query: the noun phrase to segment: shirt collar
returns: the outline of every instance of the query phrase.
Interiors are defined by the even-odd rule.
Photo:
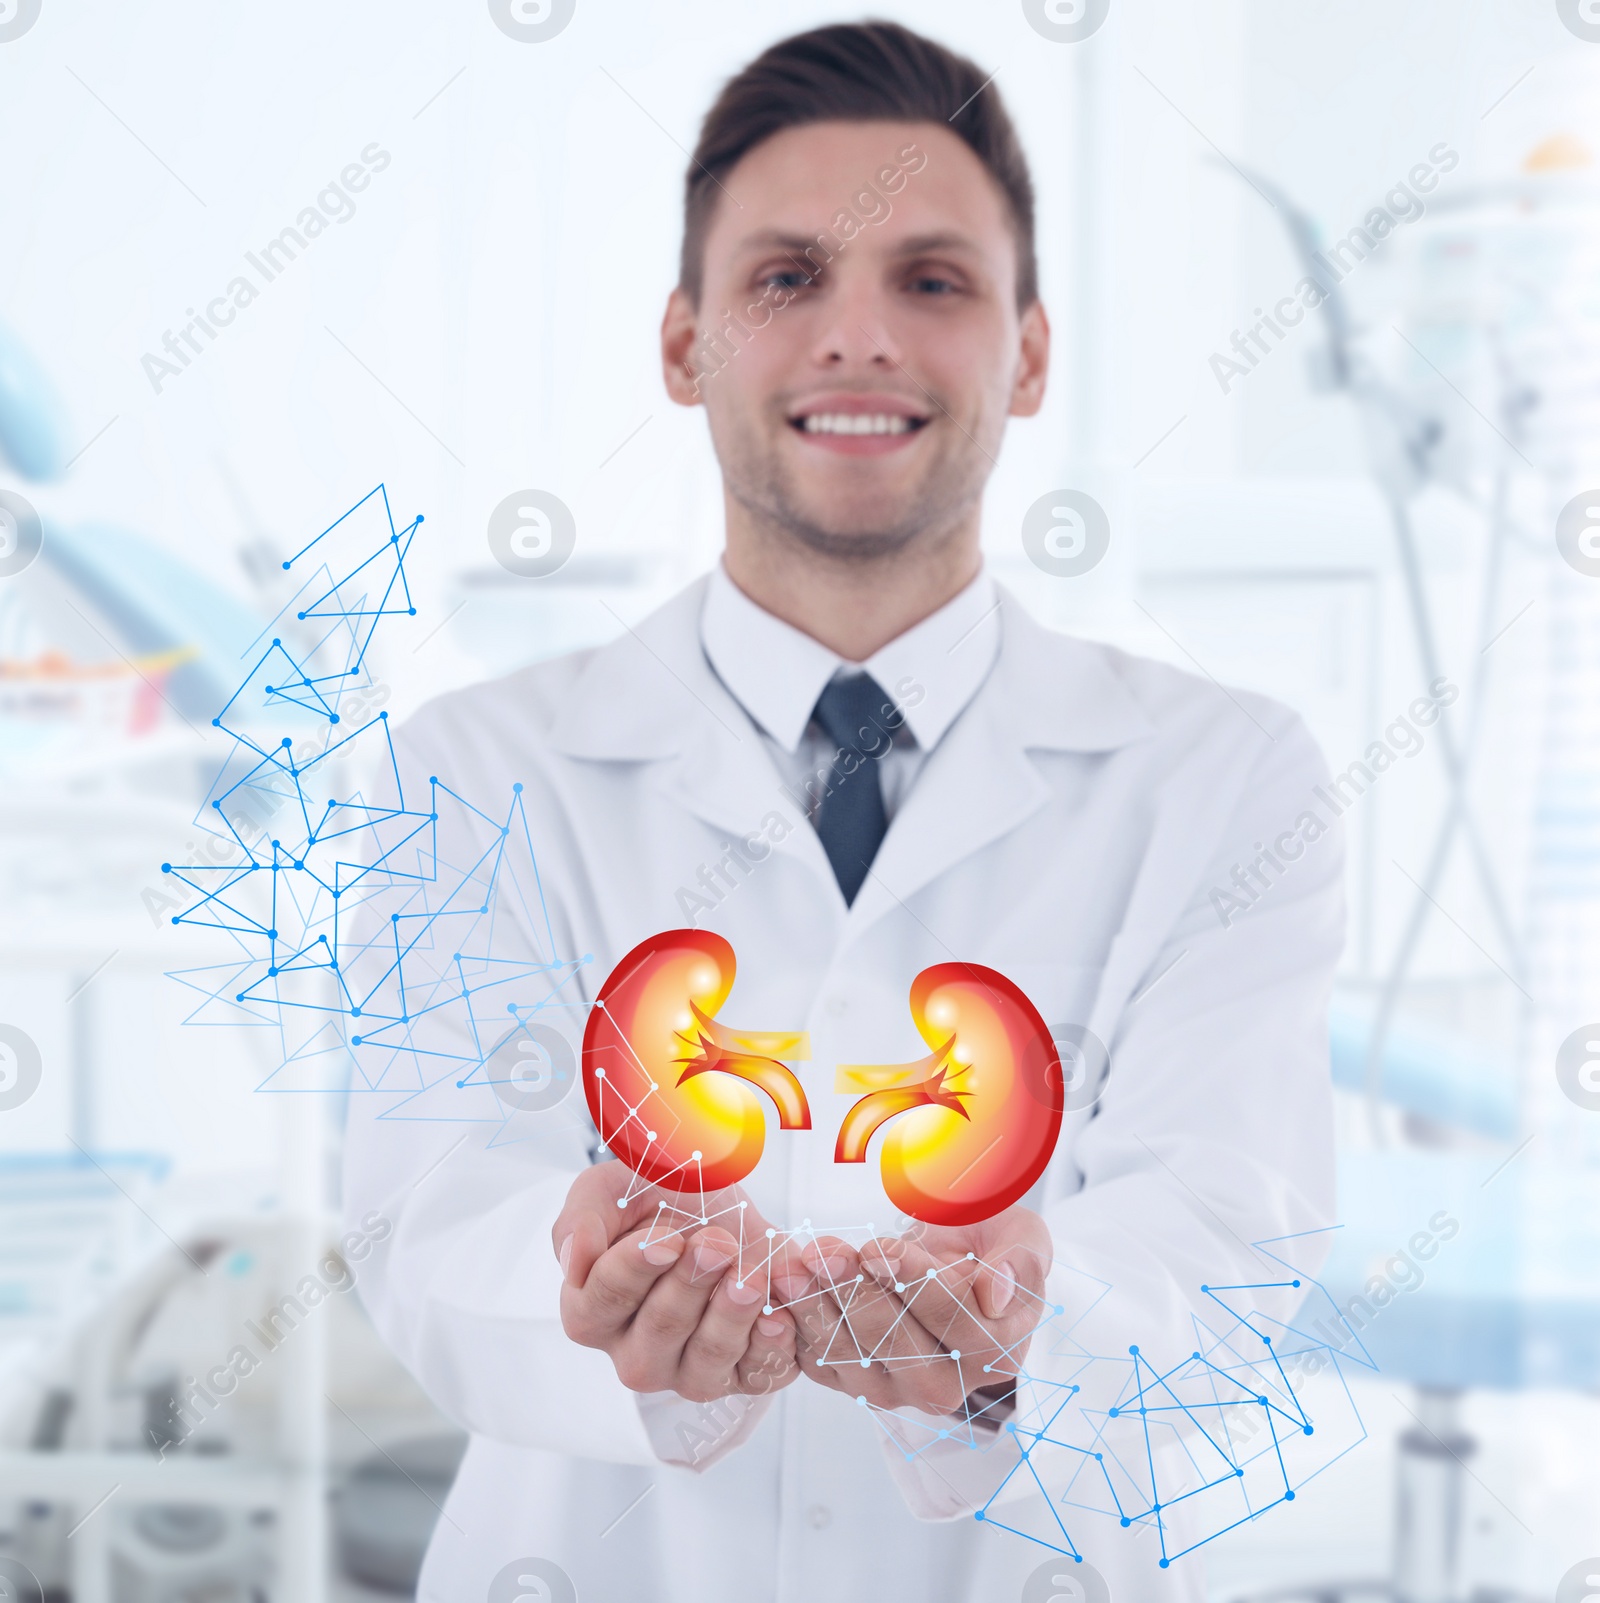
[[[836,672],[866,670],[896,704],[921,749],[931,750],[985,681],[999,652],[999,600],[985,568],[956,596],[860,664],[849,663],[827,647],[760,607],[733,583],[720,560],[709,578],[700,626],[702,647],[717,675],[754,721],[787,752],[795,753],[823,689]]]

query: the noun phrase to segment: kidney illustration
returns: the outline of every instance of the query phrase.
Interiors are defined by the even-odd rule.
[[[712,1191],[736,1184],[756,1167],[766,1139],[763,1094],[776,1105],[781,1129],[811,1129],[810,1111],[803,1088],[786,1062],[809,1059],[808,1033],[735,1030],[715,1018],[733,988],[737,964],[732,946],[718,934],[678,928],[653,935],[631,950],[609,974],[587,1019],[582,1052],[582,1075],[589,1111],[607,1148],[645,1181],[679,1192]]]
[[[871,1137],[888,1123],[880,1154],[880,1171],[888,1198],[906,1215],[933,1225],[969,1225],[995,1215],[1018,1200],[1040,1178],[1054,1150],[1062,1121],[1063,1083],[1060,1059],[1049,1029],[1024,993],[1001,973],[973,963],[950,962],[923,969],[912,982],[909,1004],[918,1032],[933,1050],[913,1063],[838,1066],[835,1091],[863,1093],[846,1114],[836,1142],[835,1162],[865,1162]]]

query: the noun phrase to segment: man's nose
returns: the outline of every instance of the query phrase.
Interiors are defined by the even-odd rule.
[[[817,365],[839,371],[889,372],[898,368],[903,358],[894,333],[890,297],[881,285],[863,274],[834,273],[830,292],[824,300],[825,314],[817,331],[811,356]]]

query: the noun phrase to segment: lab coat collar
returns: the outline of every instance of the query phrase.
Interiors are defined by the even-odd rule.
[[[933,751],[886,836],[868,879],[847,915],[857,928],[896,906],[950,867],[1021,824],[1045,802],[1050,788],[1028,751],[1104,752],[1149,735],[1154,727],[1121,675],[1112,649],[1055,633],[1038,624],[1003,586],[996,585],[999,649],[992,670]],[[595,651],[579,673],[548,737],[552,745],[569,756],[593,761],[678,761],[664,767],[658,783],[665,795],[716,827],[739,836],[755,831],[775,808],[792,821],[796,810],[750,716],[718,678],[703,649],[699,627],[710,579],[705,575],[612,643]],[[778,847],[800,857],[838,892],[819,839],[802,821]]]
[[[854,664],[765,609],[739,589],[720,562],[709,577],[700,628],[705,652],[718,676],[764,731],[790,754],[796,750],[823,689],[838,670],[864,669],[894,702],[919,747],[932,751],[990,672],[1000,645],[994,581],[982,569],[957,595],[860,664]]]
[[[1055,633],[1036,623],[1014,596],[998,585],[1000,646],[994,669],[927,761],[891,826],[849,915],[857,930],[908,902],[923,886],[1016,828],[1038,811],[1052,795],[1051,784],[1029,754],[1041,751],[1089,753],[1110,751],[1153,733],[1153,724],[1115,667],[1116,654],[1108,648]]]
[[[673,756],[707,738],[745,737],[750,719],[711,668],[701,643],[699,628],[711,577],[705,574],[615,640],[591,653],[548,735],[553,747],[571,756],[602,760],[649,760]],[[1114,667],[1115,654],[1108,648],[1051,631],[1038,624],[1004,586],[993,583],[998,656],[981,697],[1000,704],[1001,715],[1022,748],[1088,752],[1113,749],[1152,732],[1150,722]]]

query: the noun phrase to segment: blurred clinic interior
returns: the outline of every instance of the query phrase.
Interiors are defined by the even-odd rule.
[[[215,719],[272,634],[320,640],[293,557],[352,506],[408,535],[404,604],[363,656],[355,710],[401,719],[438,692],[618,635],[717,559],[723,502],[704,420],[664,393],[656,331],[676,271],[685,155],[718,85],[774,38],[855,12],[731,0],[233,7],[15,0],[0,11],[0,1193],[0,1595],[93,1603],[283,1603],[407,1597],[465,1441],[379,1340],[351,1288],[387,1221],[341,1233],[342,1044],[228,997],[245,957],[225,921],[194,918],[162,865],[236,847],[205,810],[234,744]],[[1202,1554],[1210,1597],[1449,1600],[1600,1596],[1600,1354],[1600,935],[1600,12],[1586,0],[991,0],[878,6],[995,72],[1034,169],[1042,293],[1057,337],[1043,413],[1011,425],[983,507],[988,566],[1040,620],[1288,703],[1326,753],[1347,835],[1348,936],[1330,1019],[1341,1225],[1320,1279],[1360,1334],[1303,1387],[1307,1409],[1347,1402],[1360,1425],[1290,1502],[1220,1532]],[[559,568],[532,576],[495,557],[492,516],[533,488],[570,510],[576,544]],[[1029,510],[1072,493],[1104,512],[1101,559],[1074,564],[1072,501],[1043,540]],[[189,1378],[243,1344],[251,1361],[225,1397],[184,1401]],[[261,1320],[298,1283],[305,1317],[286,1331]],[[298,219],[299,251],[260,257]]]

